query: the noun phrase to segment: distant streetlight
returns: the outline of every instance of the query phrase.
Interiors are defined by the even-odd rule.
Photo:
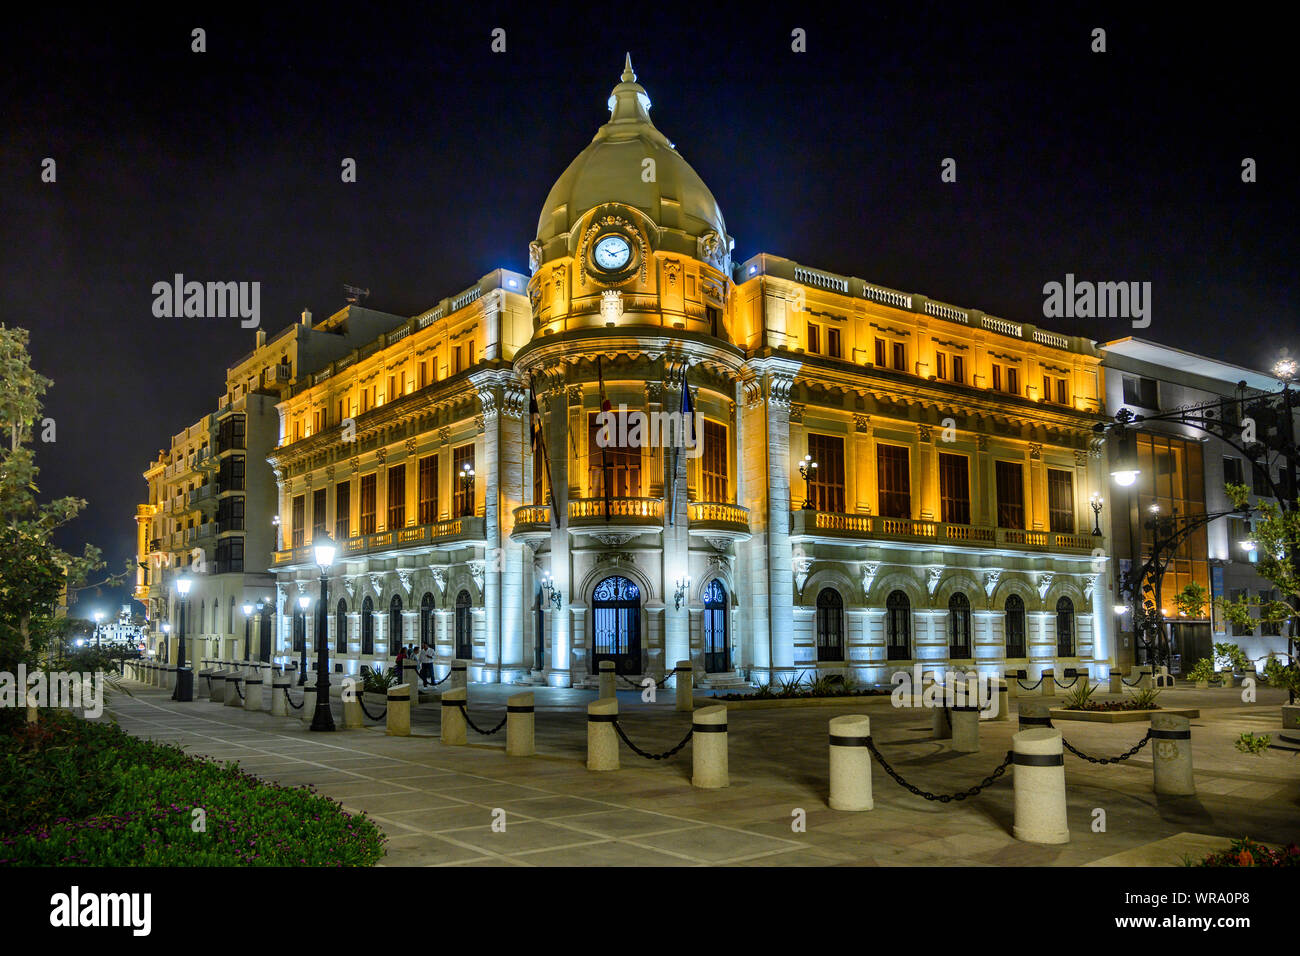
[[[320,593],[316,618],[317,654],[317,682],[316,707],[310,727],[311,731],[331,731],[335,730],[329,702],[329,682],[327,652],[327,631],[326,610],[328,599],[328,584],[327,575],[335,557],[336,547],[327,534],[322,534],[320,540],[314,544],[315,559],[320,569]],[[412,691],[413,697],[415,689],[413,685]]]
[[[310,604],[310,596],[303,594],[298,597],[298,601],[302,614],[302,643],[300,651],[299,672],[299,677],[298,686],[305,686],[306,650],[307,641],[306,638],[306,612]]]
[[[254,609],[251,604],[246,603],[242,606],[242,610],[245,617],[245,661],[247,664],[250,660],[250,636],[251,616]]]
[[[810,454],[806,454],[798,467],[801,476],[805,481],[805,500],[802,506],[802,510],[813,510],[814,508],[811,498],[810,486],[811,480],[818,466],[817,462],[813,460]]]
[[[1097,493],[1093,493],[1090,497],[1089,502],[1094,515],[1094,528],[1092,534],[1094,536],[1101,536],[1102,534],[1099,524],[1099,517],[1104,505],[1104,501],[1101,495]]]
[[[176,683],[172,699],[181,702],[193,702],[193,672],[186,662],[185,630],[186,620],[185,611],[193,581],[186,575],[182,575],[175,581],[178,598],[177,602],[179,617],[178,640],[178,658]]]

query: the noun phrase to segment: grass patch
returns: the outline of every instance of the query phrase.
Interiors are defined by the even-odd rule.
[[[267,783],[229,764],[192,756],[175,747],[132,738],[113,723],[85,721],[60,710],[42,710],[38,724],[29,726],[18,711],[0,711],[0,865],[157,866],[368,866],[383,858],[384,835],[364,814],[356,815],[309,789]]]

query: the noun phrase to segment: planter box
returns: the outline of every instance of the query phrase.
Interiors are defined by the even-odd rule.
[[[1048,711],[1052,720],[1074,720],[1091,722],[1118,723],[1149,721],[1154,714],[1167,714],[1195,718],[1199,717],[1199,709],[1191,708],[1161,708],[1154,710],[1098,711],[1081,711],[1061,708]]]
[[[1195,689],[1202,690],[1206,690],[1209,688],[1209,684],[1208,680],[1199,680],[1195,682]]]
[[[694,707],[701,707],[721,704],[730,709],[772,709],[805,706],[819,707],[834,706],[862,706],[869,701],[889,701],[890,695],[884,693],[876,695],[861,695],[846,697],[783,699],[727,700],[714,697],[693,697]]]

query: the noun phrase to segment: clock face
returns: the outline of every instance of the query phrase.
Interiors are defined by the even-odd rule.
[[[631,249],[626,239],[618,235],[608,235],[601,239],[594,245],[593,258],[597,266],[602,270],[611,272],[623,268],[628,262],[631,255]]]

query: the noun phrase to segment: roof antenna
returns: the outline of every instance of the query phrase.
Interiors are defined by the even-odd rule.
[[[370,293],[368,289],[361,289],[352,285],[344,284],[345,298],[351,304],[358,304],[363,300],[368,297]]]

